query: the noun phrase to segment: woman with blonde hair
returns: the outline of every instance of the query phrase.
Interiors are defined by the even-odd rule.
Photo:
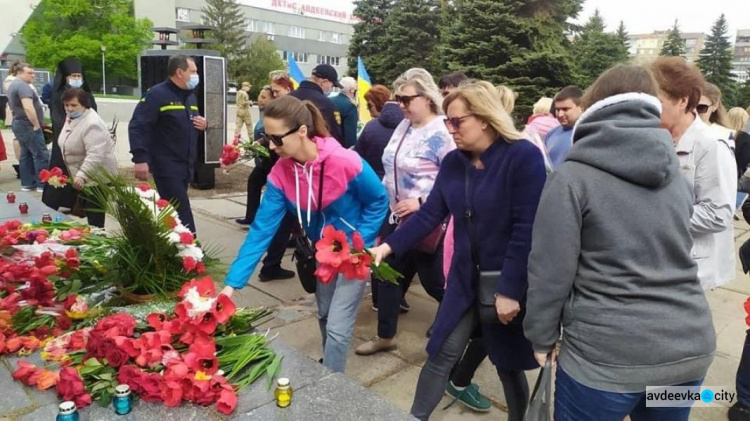
[[[727,116],[727,111],[722,102],[722,93],[718,86],[709,82],[705,82],[700,100],[696,108],[696,110],[701,119],[708,125],[713,134],[729,144],[731,148],[735,148],[733,133],[729,128],[729,124]]]
[[[396,128],[383,152],[382,159],[385,175],[383,179],[390,201],[390,215],[381,234],[384,239],[404,221],[415,213],[428,198],[445,156],[454,149],[455,145],[445,125],[441,107],[443,98],[439,89],[429,72],[420,68],[411,68],[394,81],[395,98],[404,113],[404,119]],[[443,247],[442,228],[437,227],[434,232],[424,236],[428,238],[404,255],[389,260],[389,264],[404,275],[398,286],[383,281],[378,284],[378,334],[372,339],[356,348],[357,355],[369,355],[395,348],[399,309],[408,310],[408,305],[402,305],[402,298],[408,289],[413,277],[417,274],[426,292],[438,302],[442,300],[445,282],[442,273],[442,263]]]
[[[535,213],[546,178],[544,160],[541,153],[515,129],[511,118],[504,110],[496,93],[476,83],[459,86],[446,97],[443,106],[448,118],[444,121],[459,150],[448,154],[443,162],[432,192],[422,207],[381,245],[372,250],[377,262],[390,255],[403,256],[423,237],[451,215],[455,222],[455,252],[444,298],[435,321],[434,332],[427,346],[429,357],[420,374],[411,413],[420,420],[427,420],[442,397],[451,368],[460,357],[476,328],[481,329],[491,361],[495,366],[503,386],[510,421],[522,420],[527,406],[528,387],[524,371],[537,368],[531,344],[524,336],[522,321],[524,317],[527,282],[527,264]]]
[[[728,111],[727,116],[727,126],[734,134],[734,138],[737,139],[740,131],[745,129],[746,126],[750,117],[746,111],[740,107],[734,107]]]
[[[560,124],[556,117],[550,113],[553,105],[553,101],[552,98],[546,97],[542,97],[533,105],[533,113],[527,121],[524,131],[527,133],[534,133],[538,135],[540,139],[544,140],[549,132],[559,126]]]

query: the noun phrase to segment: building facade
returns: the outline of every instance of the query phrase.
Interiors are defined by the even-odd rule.
[[[642,64],[651,62],[658,57],[669,34],[669,31],[656,31],[650,34],[642,34],[630,35],[630,54],[636,63]],[[700,51],[703,49],[706,36],[704,33],[682,33],[682,37],[685,42],[685,58],[690,62],[695,62],[699,57]]]
[[[750,78],[750,29],[737,30],[734,47],[734,55],[732,73],[735,80],[743,83]]]
[[[276,46],[279,54],[285,62],[292,56],[306,76],[310,75],[312,70],[317,64],[326,63],[335,67],[341,77],[347,74],[347,59],[348,47],[353,31],[354,18],[350,11],[333,9],[326,6],[325,0],[303,0],[299,2],[283,0],[239,0],[249,43],[262,36],[272,40]],[[135,18],[149,18],[156,27],[169,27],[180,28],[187,25],[204,23],[202,10],[206,5],[205,0],[135,0]]]

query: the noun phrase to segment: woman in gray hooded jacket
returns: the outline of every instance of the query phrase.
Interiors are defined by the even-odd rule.
[[[680,170],[669,132],[659,128],[661,108],[657,84],[650,71],[640,66],[618,65],[604,73],[588,90],[583,100],[586,109],[573,131],[574,144],[565,163],[550,176],[544,188],[533,231],[532,249],[529,259],[527,315],[524,321],[525,336],[532,342],[538,362],[542,365],[554,349],[562,328],[562,345],[558,362],[555,398],[555,420],[622,420],[627,414],[633,419],[687,420],[691,408],[646,408],[646,387],[679,385],[699,387],[713,359],[715,336],[710,310],[697,277],[697,266],[691,255],[690,220],[693,208],[693,195]]]

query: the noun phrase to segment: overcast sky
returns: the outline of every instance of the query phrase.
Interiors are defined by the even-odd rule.
[[[726,15],[729,26],[731,40],[734,41],[737,29],[750,29],[750,0],[712,0],[697,2],[682,0],[586,0],[583,10],[579,16],[578,22],[586,21],[594,12],[598,8],[604,17],[610,31],[616,30],[620,20],[624,21],[629,33],[633,34],[650,33],[656,30],[665,30],[672,27],[675,19],[679,20],[680,29],[684,32],[701,32],[710,33],[711,26],[722,13]],[[353,10],[353,4],[351,0],[307,0],[312,3],[319,1],[342,9]],[[306,0],[297,0],[304,3]]]

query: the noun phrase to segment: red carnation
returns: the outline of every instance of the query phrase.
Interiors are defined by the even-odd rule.
[[[182,232],[184,233],[180,233],[180,240],[182,244],[186,245],[190,245],[194,243],[194,237],[192,233],[188,232]]]
[[[190,272],[196,269],[197,265],[197,261],[193,257],[187,256],[189,257],[184,257],[182,262],[184,271],[189,273]]]
[[[147,192],[151,190],[151,186],[147,184],[143,183],[140,183],[136,185],[136,189],[137,188],[143,192]]]
[[[71,367],[64,367],[60,373],[60,378],[57,384],[57,394],[65,401],[74,401],[79,408],[85,407],[91,403],[91,397],[86,391],[84,383],[77,370]]]
[[[95,329],[96,330],[104,332],[107,337],[118,336],[132,337],[137,321],[132,315],[122,312],[114,315],[103,318],[96,324]]]
[[[156,202],[156,206],[160,209],[162,209],[168,206],[169,205],[169,201],[165,199],[158,199]]]
[[[161,393],[161,383],[162,379],[161,375],[154,373],[149,374],[144,374],[141,380],[141,388],[140,396],[144,401],[149,402],[158,402],[162,400]]]

